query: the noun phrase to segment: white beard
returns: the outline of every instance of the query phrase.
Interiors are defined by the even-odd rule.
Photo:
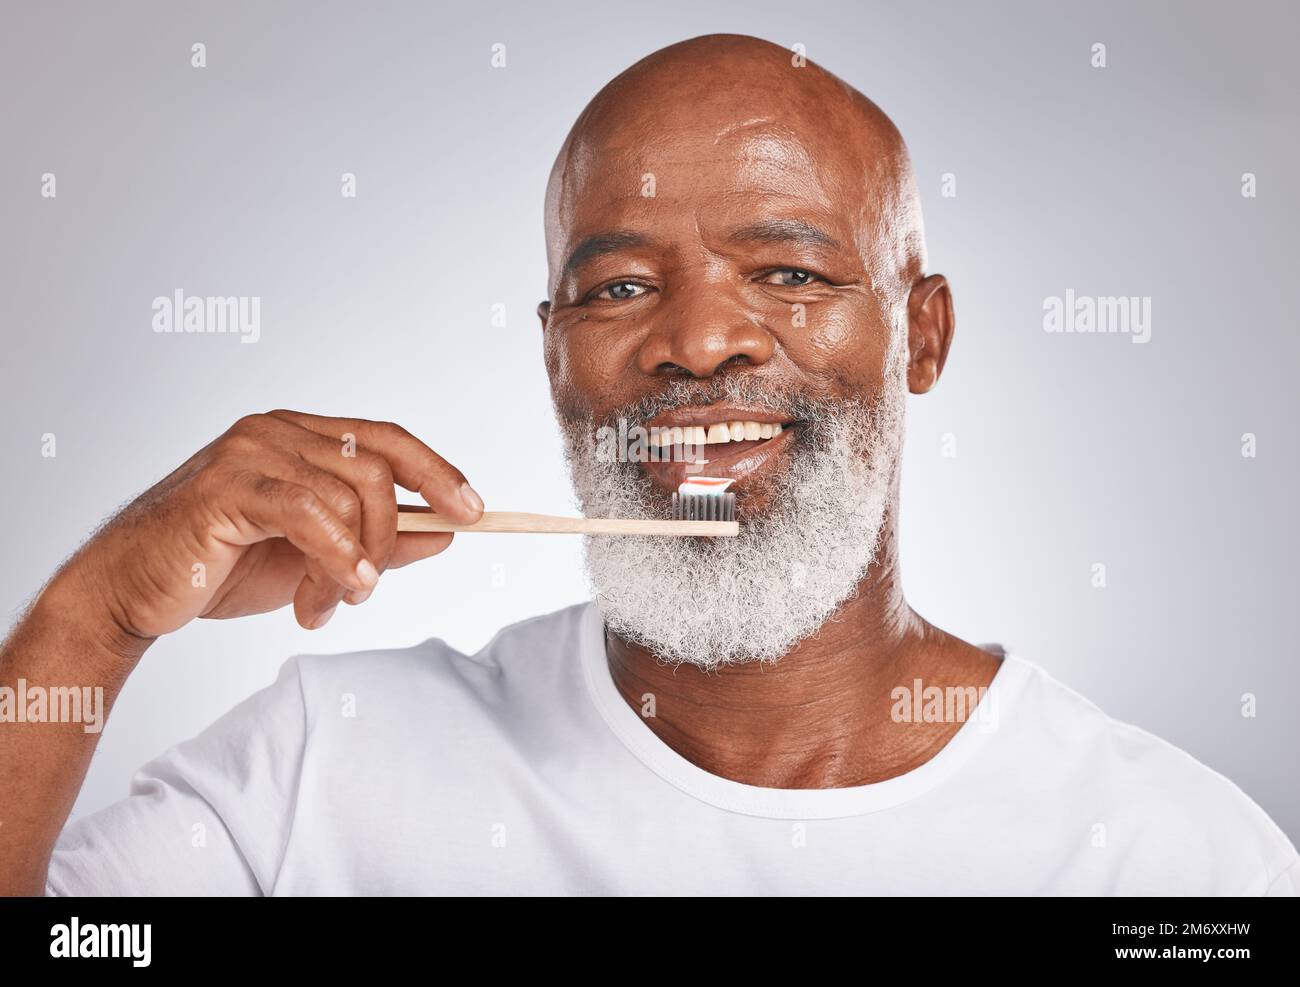
[[[659,412],[680,406],[729,400],[791,416],[806,423],[796,436],[790,464],[765,487],[771,508],[761,515],[745,512],[742,493],[737,498],[741,533],[735,538],[587,537],[584,541],[586,568],[608,630],[671,664],[688,663],[710,671],[723,664],[775,661],[815,632],[851,599],[875,559],[894,486],[903,435],[906,388],[905,336],[896,335],[886,362],[883,390],[873,407],[859,401],[833,401],[780,393],[745,371],[703,380],[674,379],[663,394],[620,410],[614,415],[638,426]],[[670,515],[670,497],[655,489],[636,462],[606,462],[597,454],[592,417],[558,411],[568,463],[580,509],[591,517],[662,518]]]

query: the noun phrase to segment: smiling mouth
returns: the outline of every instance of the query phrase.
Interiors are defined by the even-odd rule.
[[[713,460],[738,456],[762,445],[797,423],[736,420],[705,425],[653,426],[648,429],[651,458],[694,463],[706,463]]]
[[[713,412],[706,408],[681,409],[647,425],[649,448],[641,466],[654,483],[665,491],[673,491],[688,478],[702,476],[726,478],[735,481],[736,489],[743,491],[751,479],[771,469],[791,445],[802,426],[801,422],[769,415],[762,419],[725,416],[726,408]]]

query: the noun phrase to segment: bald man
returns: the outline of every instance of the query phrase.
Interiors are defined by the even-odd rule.
[[[1226,779],[1140,729],[1116,722],[1025,659],[968,643],[926,622],[907,605],[898,573],[897,512],[905,395],[929,392],[943,370],[955,327],[945,278],[928,273],[918,197],[903,140],[881,110],[837,78],[765,41],[713,35],[659,50],[610,82],[583,112],[559,152],[546,195],[549,298],[540,305],[545,361],[575,489],[586,515],[663,519],[680,484],[711,478],[736,493],[741,533],[734,538],[591,537],[585,547],[595,601],[508,627],[474,656],[434,639],[407,650],[293,658],[274,681],[205,731],[142,768],[127,799],[61,831],[99,735],[74,724],[5,723],[0,730],[0,879],[10,893],[97,894],[647,893],[1128,894],[1288,895],[1300,881],[1296,850],[1269,817]],[[396,424],[277,411],[244,418],[108,523],[51,579],[6,643],[0,665],[6,687],[102,684],[109,704],[151,642],[198,617],[231,618],[291,605],[304,628],[322,627],[340,601],[363,604],[383,571],[442,553],[452,535],[397,531],[395,485],[417,492],[441,515],[473,524],[484,505],[462,473]],[[339,454],[346,433],[357,437],[356,457]]]

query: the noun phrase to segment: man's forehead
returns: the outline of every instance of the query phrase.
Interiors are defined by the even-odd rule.
[[[838,155],[815,130],[808,134],[772,118],[710,127],[669,125],[652,131],[639,128],[616,134],[584,136],[573,142],[568,166],[561,178],[566,198],[574,204],[603,201],[631,193],[650,198],[666,195],[684,199],[694,192],[716,194],[720,188],[736,193],[800,194],[824,201],[836,191],[844,170],[836,167]]]
[[[773,240],[803,225],[814,236],[832,226],[827,236],[844,238],[843,222],[857,220],[867,192],[835,164],[836,154],[820,149],[797,130],[771,118],[705,130],[695,127],[660,131],[639,142],[626,133],[609,139],[582,138],[571,145],[568,163],[553,192],[553,212],[548,218],[555,264],[589,237],[611,230],[636,231],[672,236],[675,227],[694,224],[700,233],[722,236],[765,225]]]

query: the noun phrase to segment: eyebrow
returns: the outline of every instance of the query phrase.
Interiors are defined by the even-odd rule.
[[[839,249],[841,245],[834,237],[810,223],[795,219],[775,219],[756,222],[735,230],[727,236],[730,242],[794,243],[800,245]],[[651,241],[646,235],[632,230],[617,229],[593,234],[584,238],[569,255],[561,271],[562,279],[595,258],[629,247],[644,246]]]
[[[613,230],[594,234],[584,238],[569,255],[562,269],[561,280],[575,270],[597,257],[628,247],[645,245],[650,240],[643,234],[628,230]]]
[[[727,238],[732,242],[791,243],[806,246],[818,246],[833,249],[839,249],[841,245],[834,237],[817,227],[804,221],[795,219],[777,219],[757,222],[735,230]]]

